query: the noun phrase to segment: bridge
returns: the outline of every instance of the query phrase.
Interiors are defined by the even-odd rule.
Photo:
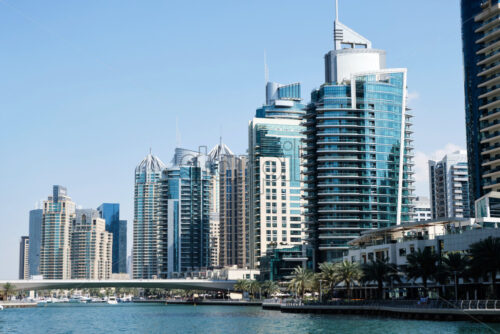
[[[78,280],[0,280],[0,291],[7,282],[13,285],[14,290],[39,290],[62,289],[108,288],[106,287],[124,288],[151,288],[174,289],[205,290],[234,290],[235,280],[219,280],[197,279],[153,279],[119,280]]]

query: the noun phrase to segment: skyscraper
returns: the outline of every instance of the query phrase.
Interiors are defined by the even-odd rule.
[[[75,204],[67,194],[66,188],[55,184],[53,187],[53,195],[43,202],[43,213],[40,264],[40,272],[45,279],[71,279],[71,274],[70,257],[71,223],[75,213]]]
[[[106,220],[100,217],[100,213],[96,210],[92,209],[85,209],[81,210],[77,209],[75,216],[72,221],[71,234],[71,279],[95,279],[102,280],[111,278],[112,266],[112,253],[113,235],[106,231]]]
[[[430,200],[433,219],[453,217],[460,217],[467,218],[471,217],[471,213],[469,203],[469,188],[468,179],[467,156],[465,151],[458,151],[447,155],[442,160],[438,161],[429,160],[429,180]]]
[[[29,237],[27,236],[22,236],[21,239],[20,243],[19,262],[19,279],[24,280],[29,279]]]
[[[113,239],[112,264],[112,273],[126,273],[127,261],[127,220],[120,220],[120,207],[118,203],[102,203],[97,209],[99,212],[101,218],[105,219],[106,223],[106,231],[112,233]]]
[[[412,175],[411,117],[406,106],[407,94],[406,90],[407,70],[403,68],[387,69],[385,65],[386,51],[373,49],[371,42],[336,19],[334,25],[334,49],[325,55],[325,83],[311,93],[311,102],[303,119],[305,130],[304,166],[305,198],[307,202],[305,215],[308,228],[308,240],[314,249],[314,263],[339,260],[348,247],[347,243],[357,237],[365,230],[390,226],[409,221],[411,217],[413,184]]]
[[[238,156],[231,154],[225,154],[220,159],[220,246],[220,266],[231,266],[236,265],[241,268],[248,266],[248,237],[247,192],[247,164],[248,160],[246,156]]]
[[[249,146],[248,159],[249,193],[248,197],[249,205],[249,267],[257,267],[261,257],[266,255],[267,247],[282,248],[301,244],[303,237],[301,206],[300,154],[303,127],[300,124],[300,118],[304,113],[301,99],[299,83],[284,85],[268,82],[266,88],[266,104],[256,111],[256,116],[249,124]]]
[[[166,168],[165,164],[158,158],[150,153],[143,160],[135,169],[134,211],[133,242],[133,273],[132,277],[135,279],[148,279],[158,275],[158,262],[159,216],[158,212],[160,196],[160,190],[159,183],[162,171]]]
[[[205,269],[211,265],[210,234],[210,217],[209,213],[210,201],[211,178],[209,157],[204,153],[177,148],[171,166],[163,170],[161,181],[161,197],[159,209],[160,224],[159,253],[159,276],[164,277],[171,277],[175,273],[183,273]]]
[[[36,209],[30,211],[29,216],[29,241],[30,245],[29,250],[29,276],[40,275],[40,259],[41,245],[42,229],[43,213],[43,209]]]
[[[222,184],[221,183],[221,177],[222,159],[227,156],[232,156],[234,155],[227,145],[223,144],[221,138],[220,143],[213,148],[208,154],[209,166],[211,176],[210,189],[210,237],[211,267],[218,267],[220,264],[220,253],[221,247],[220,230],[221,226],[220,215],[221,207],[220,200]]]
[[[463,49],[466,130],[470,196],[469,206],[473,212],[475,200],[492,190],[498,190],[500,186],[497,182],[498,176],[496,172],[500,165],[498,157],[500,138],[496,133],[500,116],[497,100],[500,93],[497,92],[498,74],[500,70],[496,65],[498,47],[496,43],[500,38],[496,33],[500,22],[497,18],[498,12],[498,0],[485,1],[481,0],[461,0],[462,41]]]

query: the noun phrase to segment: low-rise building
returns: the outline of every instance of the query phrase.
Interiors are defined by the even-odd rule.
[[[421,249],[430,248],[441,255],[451,252],[464,252],[469,250],[471,244],[490,237],[500,237],[500,193],[491,193],[476,201],[476,218],[448,218],[419,222],[415,222],[374,230],[363,232],[361,236],[349,243],[350,247],[343,259],[355,262],[366,263],[372,260],[386,258],[390,264],[405,265],[407,255]]]
[[[269,248],[266,253],[266,256],[262,257],[260,266],[261,280],[281,281],[281,282],[290,280],[293,276],[293,271],[298,267],[312,269],[312,248],[301,245],[285,248]]]

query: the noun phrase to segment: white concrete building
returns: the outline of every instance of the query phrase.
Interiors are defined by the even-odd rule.
[[[413,221],[422,221],[431,220],[432,218],[432,214],[430,202],[429,198],[427,197],[417,196],[414,203]]]
[[[76,215],[72,222],[71,233],[71,279],[110,279],[112,272],[112,241],[113,243],[112,233],[107,232],[105,228],[106,221],[102,218],[97,210],[91,209],[86,209],[82,210],[76,210]]]
[[[429,160],[429,186],[432,215],[433,219],[452,217],[458,217],[467,218],[471,216],[471,212],[469,202],[469,189],[467,155],[467,151],[456,151],[443,157],[440,161]]]

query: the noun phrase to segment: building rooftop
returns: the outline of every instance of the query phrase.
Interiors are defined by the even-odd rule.
[[[150,152],[135,169],[135,173],[157,172],[161,172],[162,170],[166,168],[166,165],[157,157],[151,154],[151,152]]]

